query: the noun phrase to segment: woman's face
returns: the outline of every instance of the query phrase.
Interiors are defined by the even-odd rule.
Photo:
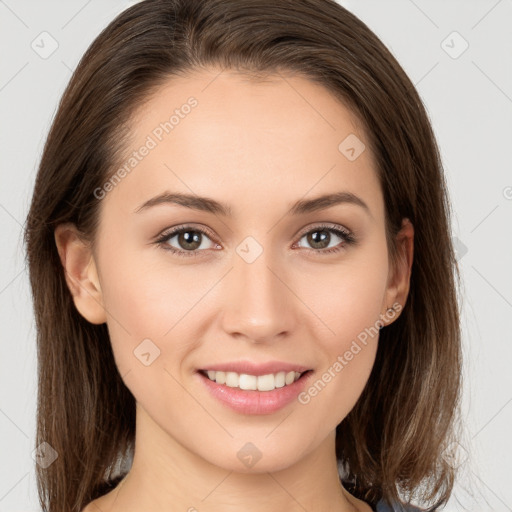
[[[298,76],[273,76],[265,81],[256,81],[230,71],[207,70],[172,79],[133,116],[130,148],[115,177],[94,192],[101,203],[100,224],[92,267],[97,271],[97,284],[119,373],[137,401],[137,436],[162,453],[179,449],[223,468],[238,471],[267,471],[288,467],[333,440],[334,430],[354,406],[369,377],[377,350],[378,328],[388,306],[403,302],[404,287],[392,280],[385,235],[383,198],[366,138],[349,111],[320,86]],[[296,382],[294,371],[304,372]]]

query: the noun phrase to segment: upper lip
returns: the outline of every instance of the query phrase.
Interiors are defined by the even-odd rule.
[[[246,360],[244,361],[234,361],[209,365],[206,367],[200,369],[203,371],[214,371],[235,372],[239,374],[245,374],[257,376],[272,374],[284,371],[285,372],[295,371],[301,373],[311,369],[302,365],[287,362],[277,361],[271,361],[260,363],[258,363]]]

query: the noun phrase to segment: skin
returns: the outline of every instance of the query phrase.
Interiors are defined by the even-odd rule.
[[[396,240],[403,256],[395,269],[391,267],[386,246],[383,197],[369,148],[351,162],[337,147],[351,132],[364,142],[366,138],[352,113],[321,86],[297,75],[284,74],[257,81],[235,72],[207,69],[169,80],[133,117],[130,151],[140,148],[150,133],[193,95],[199,104],[101,200],[100,226],[94,249],[79,239],[74,225],[64,224],[55,229],[55,239],[76,307],[90,323],[107,323],[118,370],[137,401],[136,447],[132,470],[116,489],[86,506],[85,512],[178,511],[369,511],[371,507],[350,495],[339,482],[335,454],[335,428],[355,405],[371,373],[379,338],[377,334],[306,406],[295,401],[273,414],[247,416],[233,411],[206,393],[196,371],[211,364],[245,358],[259,362],[275,359],[307,365],[319,377],[345,352],[360,333],[376,323],[393,303],[406,304],[413,253],[413,226],[406,220]],[[234,213],[232,218],[165,203],[134,214],[139,205],[164,191],[191,193],[228,203]],[[203,236],[198,257],[178,256],[164,249],[165,244],[186,252],[177,235],[160,245],[150,243],[166,229],[187,224],[208,229],[213,236]],[[370,212],[347,202],[304,215],[287,215],[292,202],[336,191],[350,191],[365,201]],[[343,239],[330,231],[330,242],[316,247],[305,235],[324,221],[356,233],[358,244],[343,246]],[[160,355],[147,367],[132,352],[147,337],[160,349]],[[264,251],[250,264],[235,251],[247,236],[252,236]],[[263,454],[251,468],[242,464],[236,453],[249,441]],[[326,247],[342,246],[338,253],[322,254]]]

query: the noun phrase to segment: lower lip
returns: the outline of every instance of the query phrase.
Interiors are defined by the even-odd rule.
[[[261,415],[274,413],[294,401],[304,388],[312,373],[313,372],[309,371],[292,384],[277,388],[271,391],[243,390],[237,387],[231,387],[214,382],[200,372],[198,372],[199,377],[212,395],[221,402],[237,412],[242,414]]]

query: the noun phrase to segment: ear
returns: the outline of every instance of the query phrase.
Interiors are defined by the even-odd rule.
[[[106,313],[95,261],[89,244],[72,223],[65,223],[57,226],[54,232],[55,241],[64,271],[66,281],[72,295],[76,308],[85,319],[94,324],[101,324],[106,322]]]
[[[396,236],[397,249],[398,253],[398,260],[394,268],[390,268],[390,276],[388,280],[388,284],[382,305],[381,318],[383,322],[383,326],[391,324],[397,318],[404,307],[407,299],[410,287],[410,280],[414,249],[414,228],[409,219],[405,218],[402,221],[402,227]],[[389,308],[393,308],[395,312],[390,311]]]

